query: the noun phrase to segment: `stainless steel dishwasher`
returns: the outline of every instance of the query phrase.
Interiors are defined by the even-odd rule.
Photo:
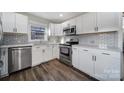
[[[31,47],[17,47],[13,48],[9,48],[8,52],[9,50],[8,64],[8,72],[10,73],[21,70],[26,68],[31,67],[32,59],[32,54],[31,49],[32,51]]]

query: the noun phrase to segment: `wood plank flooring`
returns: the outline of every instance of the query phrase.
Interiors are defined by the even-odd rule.
[[[43,64],[41,64],[32,68],[30,68],[17,72],[13,73],[7,77],[1,79],[1,81],[89,81],[93,80],[89,78],[85,75],[81,73],[80,73],[71,67],[68,66],[62,63],[61,64],[58,60],[54,60]]]

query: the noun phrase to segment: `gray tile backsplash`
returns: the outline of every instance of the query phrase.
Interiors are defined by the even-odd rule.
[[[104,33],[96,34],[91,34],[83,35],[79,36],[79,43],[81,44],[92,45],[97,46],[102,45],[106,45],[108,47],[112,47],[117,48],[118,46],[118,33],[116,32],[112,32],[108,33]]]
[[[28,43],[28,35],[24,34],[19,35],[21,34],[4,34],[3,43],[3,45],[7,45],[20,44],[24,44]]]
[[[112,48],[117,48],[118,46],[118,33],[116,32],[110,32],[108,33],[103,33],[89,34],[85,34],[77,36],[73,36],[67,37],[64,38],[64,42],[65,42],[71,38],[78,38],[79,40],[79,44],[85,45],[96,46],[100,46],[100,45]]]
[[[117,48],[118,46],[118,33],[116,32],[111,32],[107,33],[103,33],[91,34],[87,34],[76,36],[72,36],[68,37],[70,36],[58,37],[50,37],[48,38],[48,42],[58,43],[62,43],[62,42],[64,43],[70,39],[73,38],[78,38],[79,40],[79,44],[86,45],[94,46],[98,46],[102,45],[102,46],[104,45],[111,48],[111,47],[113,48]],[[9,34],[4,34],[3,43],[4,45],[17,44],[24,44],[28,43],[28,35],[22,34],[23,35],[13,34],[15,35],[11,34],[13,35]]]

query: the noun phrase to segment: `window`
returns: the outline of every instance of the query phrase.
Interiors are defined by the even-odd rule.
[[[41,40],[44,41],[42,40],[46,40],[46,38],[47,34],[46,36],[47,26],[44,24],[38,23],[34,22],[36,23],[31,23],[30,26],[30,33],[31,31],[30,36],[31,41],[36,41],[39,40],[37,41]]]
[[[36,26],[31,26],[31,38],[32,40],[37,39],[44,39],[45,33],[45,27],[41,27],[40,25],[40,27]]]

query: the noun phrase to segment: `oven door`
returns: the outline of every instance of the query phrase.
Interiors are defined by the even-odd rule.
[[[62,56],[68,59],[71,59],[71,47],[69,46],[60,46],[60,56]]]
[[[60,61],[66,64],[71,65],[72,65],[72,57],[71,54],[72,56],[71,50],[72,52],[71,47],[72,46],[60,46]]]

